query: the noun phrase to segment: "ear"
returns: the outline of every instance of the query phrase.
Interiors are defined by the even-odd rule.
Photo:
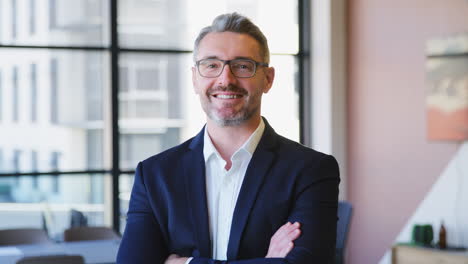
[[[192,83],[194,90],[196,94],[199,94],[199,90],[197,85],[197,76],[198,78],[196,67],[192,67]]]
[[[265,88],[263,89],[263,93],[268,93],[268,92],[271,88],[272,87],[275,75],[275,70],[273,67],[269,67],[264,69],[266,82]]]

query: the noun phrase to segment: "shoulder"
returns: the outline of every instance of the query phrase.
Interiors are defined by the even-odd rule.
[[[279,136],[276,155],[277,155],[277,160],[276,167],[280,173],[284,173],[290,179],[289,183],[294,183],[301,190],[310,186],[315,186],[320,183],[320,186],[332,186],[333,190],[329,193],[338,190],[338,186],[340,182],[340,172],[339,165],[336,159],[331,155],[326,154],[303,145],[280,136]],[[288,181],[284,181],[286,186]],[[325,187],[322,188],[329,190]]]
[[[325,159],[325,160],[330,159],[336,161],[332,156],[318,151],[297,142],[289,139],[278,134],[275,131],[269,124],[264,117],[265,126],[265,130],[259,145],[260,149],[266,149],[269,151],[273,151],[278,158],[279,163],[291,163],[295,164],[302,163],[310,164]]]
[[[292,170],[297,170],[295,169],[303,170],[303,169],[316,171],[327,170],[335,171],[335,173],[339,173],[339,166],[337,160],[331,155],[326,154],[306,146],[297,142],[291,140],[277,134],[277,143],[274,149],[277,159],[277,165],[281,166],[281,167],[285,166]]]
[[[280,135],[277,135],[277,142],[278,142],[276,150],[279,155],[284,156],[300,157],[303,159],[309,159],[318,160],[332,156],[321,152],[304,145],[297,142],[284,137]]]

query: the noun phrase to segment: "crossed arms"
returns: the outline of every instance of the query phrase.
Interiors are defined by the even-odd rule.
[[[292,249],[294,245],[293,241],[299,237],[300,233],[300,223],[297,222],[293,224],[289,222],[282,226],[275,233],[271,239],[268,252],[265,258],[284,258]],[[181,257],[176,254],[171,254],[166,260],[164,264],[185,264],[188,259],[187,257]]]
[[[186,257],[194,257],[189,264],[291,264],[332,263],[334,257],[336,233],[336,218],[339,177],[337,162],[333,157],[324,155],[320,160],[297,168],[288,167],[270,175],[262,188],[269,191],[259,191],[256,202],[243,233],[237,260],[222,261],[210,259],[206,254],[200,254],[197,235],[192,230],[198,228],[192,224],[184,206],[187,202],[180,184],[167,184],[171,176],[164,177],[165,170],[146,169],[140,164],[136,174],[134,187],[132,193],[126,228],[116,263],[145,263],[168,264],[185,263]],[[270,203],[275,204],[275,200],[288,201],[287,207],[273,207],[271,212],[263,208]],[[164,175],[156,178],[144,176],[150,172],[154,175]],[[291,225],[284,222],[297,223],[301,226]]]

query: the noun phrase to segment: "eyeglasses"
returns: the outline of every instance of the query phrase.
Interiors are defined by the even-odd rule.
[[[203,59],[196,62],[197,69],[200,75],[207,78],[215,78],[220,76],[226,64],[229,64],[230,71],[235,77],[242,78],[249,78],[254,76],[256,72],[257,66],[261,66],[268,67],[268,63],[263,63],[248,59],[235,59],[231,60],[209,59]]]

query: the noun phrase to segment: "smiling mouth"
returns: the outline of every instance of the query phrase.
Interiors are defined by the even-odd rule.
[[[243,97],[243,95],[239,94],[214,94],[213,97],[220,99],[237,99]]]

